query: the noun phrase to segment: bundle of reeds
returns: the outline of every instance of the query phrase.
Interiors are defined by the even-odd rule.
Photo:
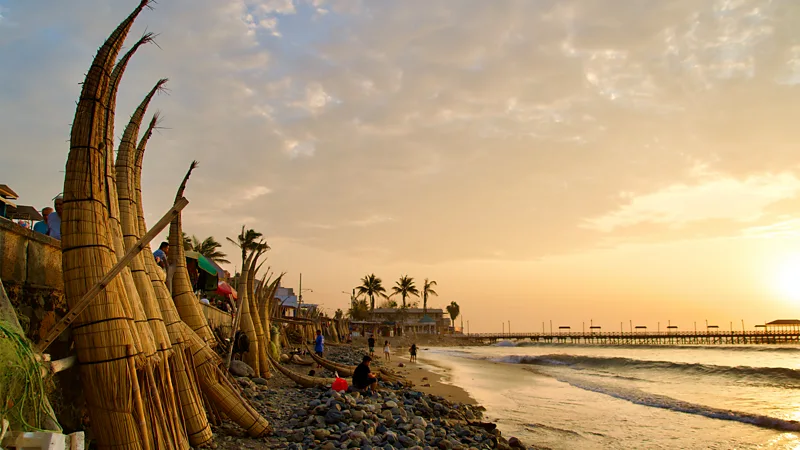
[[[248,288],[250,273],[250,268],[256,256],[256,252],[252,252],[244,258],[243,267],[237,288],[237,292],[239,293],[241,306],[238,313],[238,329],[247,335],[250,343],[249,350],[243,356],[243,361],[253,368],[255,372],[260,374],[259,342],[252,316],[250,310],[249,292]],[[243,256],[246,251],[244,249]]]
[[[142,0],[136,8],[114,31],[99,50],[85,78],[72,127],[64,187],[64,207],[62,221],[62,261],[66,300],[71,307],[117,263],[111,227],[111,214],[109,200],[106,173],[110,149],[106,146],[104,136],[110,77],[116,58],[132,24],[149,1]],[[150,448],[151,434],[146,424],[135,366],[144,364],[144,358],[137,348],[134,336],[135,329],[125,286],[121,277],[116,276],[73,323],[72,335],[80,364],[85,399],[92,419],[94,435],[100,448],[116,448],[131,449]]]
[[[216,340],[206,319],[200,308],[198,299],[195,295],[187,268],[183,238],[181,217],[179,213],[173,220],[170,226],[169,238],[170,248],[168,259],[172,274],[172,297],[180,317],[188,326],[212,347],[216,345]],[[192,171],[197,165],[197,161],[193,162],[176,195],[176,200],[182,197],[186,184]]]
[[[265,341],[266,353],[269,355],[272,351],[272,338],[270,316],[271,312],[270,307],[277,291],[281,279],[284,274],[282,273],[267,285],[263,281],[259,301],[259,315],[265,335]]]
[[[172,379],[184,420],[184,425],[189,442],[195,447],[212,440],[212,431],[203,405],[203,401],[192,363],[189,358],[191,354],[187,344],[186,329],[176,309],[165,283],[162,270],[156,264],[149,246],[144,251],[144,267],[148,277],[145,284],[150,283],[158,308],[161,312],[170,342],[174,351],[173,357],[169,361],[169,371],[165,374]],[[133,205],[136,209],[138,235],[145,234],[146,228],[142,199],[141,179],[143,160],[147,144],[158,122],[158,115],[154,115],[136,149],[133,166],[133,186],[134,190]]]
[[[147,270],[145,259],[153,260],[148,250],[136,256],[131,263],[131,272],[161,357],[154,375],[157,386],[150,398],[158,401],[160,392],[161,404],[148,409],[153,427],[166,427],[165,433],[174,440],[176,448],[188,448],[189,444],[198,445],[208,441],[212,435],[201,406],[199,393],[193,381],[193,373],[187,373],[188,367],[184,360],[183,349],[179,347],[176,355],[172,350],[172,343],[164,320],[155,289]],[[138,199],[136,194],[134,169],[137,150],[136,141],[141,123],[152,96],[165,84],[166,78],[157,82],[134,113],[123,135],[117,156],[116,177],[124,242],[127,250],[141,237],[138,216]],[[145,134],[149,137],[157,120],[155,115]],[[185,425],[181,416],[182,409],[189,419]],[[147,141],[143,137],[142,146]],[[188,434],[194,436],[190,441]],[[170,301],[168,294],[166,300]]]
[[[248,402],[239,395],[237,388],[230,383],[224,372],[221,371],[222,361],[216,353],[210,348],[209,343],[192,330],[183,320],[178,323],[188,348],[189,359],[197,375],[197,381],[206,397],[213,406],[230,419],[245,429],[248,434],[255,437],[272,432],[270,425]],[[194,296],[191,290],[191,284],[176,282],[173,288],[173,296]],[[189,279],[185,261],[183,265],[176,264],[173,280]],[[197,163],[193,162],[178,190],[177,199],[181,198],[191,174]],[[172,224],[170,234],[175,234],[182,236],[180,212]],[[182,241],[179,245],[181,257],[184,257]]]
[[[257,294],[254,288],[256,276],[261,264],[256,265],[259,258],[269,247],[265,245],[256,251],[256,256],[250,266],[250,274],[248,278],[248,293],[249,311],[253,323],[257,341],[258,343],[256,351],[258,356],[259,366],[258,372],[262,377],[267,379],[271,377],[267,355],[268,336],[264,334],[262,322],[259,315]]]

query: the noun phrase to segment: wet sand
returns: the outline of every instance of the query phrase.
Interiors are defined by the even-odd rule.
[[[404,355],[393,355],[391,363],[385,363],[381,358],[381,364],[386,367],[399,374],[404,376],[414,384],[414,389],[428,394],[440,396],[451,401],[474,405],[478,403],[462,388],[449,382],[448,370],[444,367],[435,365],[435,361],[429,359],[425,361],[419,360],[415,363],[410,363],[408,354]],[[398,367],[398,363],[403,363],[405,367]]]

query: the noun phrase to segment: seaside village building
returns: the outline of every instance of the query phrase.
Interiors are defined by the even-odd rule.
[[[438,308],[427,308],[427,315],[422,308],[408,308],[404,310],[397,308],[376,308],[370,315],[370,320],[352,323],[354,330],[354,335],[361,335],[372,333],[382,336],[389,337],[400,335],[428,334],[433,335],[447,333],[450,329],[450,318],[445,315],[445,310]]]

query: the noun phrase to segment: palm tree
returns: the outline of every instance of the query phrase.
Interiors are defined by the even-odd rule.
[[[399,306],[398,305],[396,301],[391,299],[388,299],[378,306],[381,308],[395,309]]]
[[[362,299],[360,300],[356,300],[348,311],[348,316],[353,320],[367,320],[369,311],[369,306],[366,300]]]
[[[427,304],[428,296],[438,296],[438,293],[432,287],[437,286],[437,282],[434,280],[430,280],[430,282],[427,278],[424,280],[424,284],[422,292],[423,296],[423,316],[427,315]]]
[[[189,251],[193,250],[192,245],[192,241],[190,237],[186,232],[182,232],[184,251]]]
[[[225,237],[229,242],[241,249],[243,262],[246,258],[248,251],[263,249],[269,249],[269,246],[264,241],[257,241],[264,235],[252,229],[246,229],[243,224],[241,232],[236,238],[236,240],[229,237]]]
[[[344,312],[340,308],[336,310],[334,315],[334,319],[339,320],[343,318],[344,314]]]
[[[458,316],[460,313],[460,308],[458,304],[454,301],[452,301],[446,308],[447,311],[450,316],[453,323],[453,328],[455,325],[455,320]]]
[[[201,241],[194,235],[191,238],[191,250],[195,251],[209,259],[217,263],[230,263],[230,261],[226,259],[227,255],[218,249],[221,248],[221,244],[215,240],[214,236],[210,236]]]
[[[402,306],[404,310],[407,306],[406,305],[406,298],[409,296],[419,296],[419,291],[414,283],[414,279],[408,275],[404,275],[400,277],[400,278],[392,288],[392,295],[401,295],[402,301]]]
[[[370,310],[375,310],[375,296],[388,298],[385,292],[385,289],[382,285],[382,280],[373,274],[365,275],[361,280],[362,284],[356,288],[357,296],[366,295],[370,298]]]

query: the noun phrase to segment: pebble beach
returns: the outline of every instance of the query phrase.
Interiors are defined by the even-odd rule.
[[[414,384],[411,388],[395,383],[381,383],[379,392],[371,394],[337,392],[327,388],[299,388],[292,381],[275,371],[270,379],[238,377],[243,394],[270,422],[275,432],[270,436],[259,439],[248,437],[238,426],[225,422],[216,427],[212,448],[231,449],[249,448],[326,449],[358,448],[363,449],[477,449],[544,448],[526,445],[514,437],[504,437],[494,424],[483,422],[483,409],[461,388],[444,382],[441,375],[415,363],[409,363],[408,356],[401,351],[399,355],[394,355],[391,363],[384,362],[376,356],[373,362],[373,372],[385,366]],[[330,346],[326,348],[326,358],[344,364],[355,365],[360,362],[366,347],[357,341],[350,345]],[[288,364],[285,366],[299,373],[306,373],[313,367]],[[314,368],[317,376],[330,377],[334,375],[323,369]]]

